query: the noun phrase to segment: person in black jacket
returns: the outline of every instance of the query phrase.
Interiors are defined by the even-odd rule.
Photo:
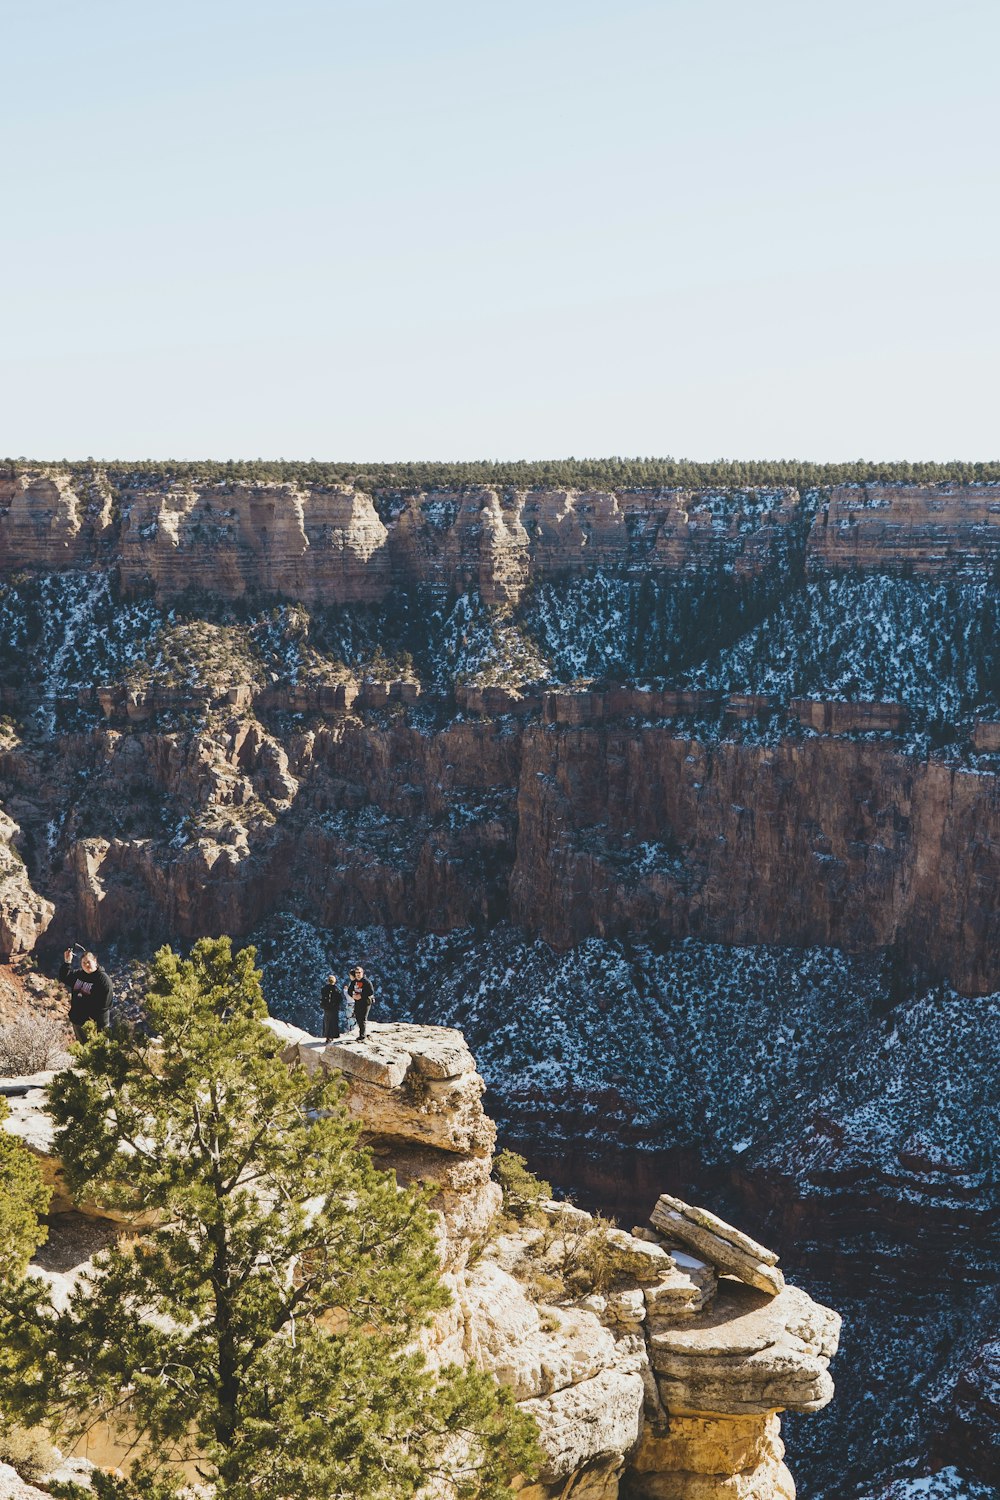
[[[339,1019],[341,996],[336,976],[330,973],[322,988],[320,1000],[324,1021],[324,1038],[327,1042],[340,1039]]]
[[[71,947],[64,952],[64,959],[58,975],[59,980],[71,993],[69,1017],[77,1041],[84,1041],[84,1026],[92,1021],[99,1031],[109,1030],[110,1010],[113,994],[111,978],[99,964],[93,951],[84,953],[79,969],[72,966],[73,952]]]
[[[353,1002],[355,1018],[358,1025],[358,1041],[366,1040],[366,1030],[368,1017],[374,997],[374,989],[371,981],[365,977],[363,968],[358,964],[350,969],[350,978],[345,988],[346,996]]]

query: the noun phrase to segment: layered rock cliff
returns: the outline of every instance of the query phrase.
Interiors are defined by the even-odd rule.
[[[754,573],[801,531],[809,573],[855,569],[952,575],[992,568],[1000,553],[1000,486],[994,484],[880,485],[841,486],[820,494],[789,489],[744,489],[735,493],[675,489],[603,491],[492,488],[485,486],[408,493],[360,489],[352,485],[160,479],[96,466],[88,473],[29,468],[0,479],[0,570],[89,566],[113,563],[127,592],[151,588],[163,599],[200,587],[226,599],[261,590],[312,603],[340,604],[381,598],[391,586],[426,583],[453,595],[475,586],[489,603],[513,603],[533,580],[615,566],[681,572],[727,562],[739,573]]]
[[[725,496],[683,491],[653,492],[500,491],[484,487],[401,496],[376,496],[349,486],[177,482],[137,486],[97,469],[88,482],[59,471],[26,473],[0,482],[0,552],[4,569],[91,565],[112,556],[126,593],[150,589],[168,599],[195,587],[227,599],[255,591],[279,594],[308,603],[339,604],[381,599],[392,585],[430,584],[450,595],[475,586],[490,604],[515,601],[531,579],[629,561],[642,567],[678,571],[727,556],[739,572],[761,568],[775,544],[800,518],[800,502],[795,491],[747,492],[736,505]]]
[[[0,940],[8,952],[34,946],[55,908],[58,931],[87,931],[97,942],[148,941],[223,930],[244,935],[277,906],[321,925],[407,925],[441,931],[508,917],[560,947],[596,935],[832,946],[856,953],[901,949],[912,962],[976,995],[1000,988],[1000,781],[976,768],[916,759],[881,743],[827,735],[757,743],[736,737],[715,739],[634,715],[589,726],[481,720],[456,721],[431,734],[419,724],[341,721],[289,729],[224,715],[201,730],[166,732],[101,728],[63,738],[50,749],[27,743],[0,753],[0,794],[19,827],[26,865],[11,853]]]

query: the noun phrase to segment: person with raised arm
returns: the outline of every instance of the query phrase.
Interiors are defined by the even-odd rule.
[[[90,951],[85,952],[78,967],[73,966],[74,947],[66,949],[58,978],[70,993],[69,1019],[77,1042],[84,1042],[84,1027],[91,1021],[99,1031],[108,1031],[110,1023],[110,1009],[113,996],[113,988],[110,976],[98,963],[96,955]]]

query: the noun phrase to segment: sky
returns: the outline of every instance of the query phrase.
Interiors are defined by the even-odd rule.
[[[1000,358],[1000,3],[980,0],[288,0],[0,0],[0,47],[5,61],[0,129],[0,454],[41,458],[288,458],[360,461],[668,455],[679,458],[998,459],[998,362]]]

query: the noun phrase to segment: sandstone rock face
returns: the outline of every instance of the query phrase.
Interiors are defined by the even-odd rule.
[[[604,725],[547,731],[531,726],[524,732],[518,802],[517,852],[509,887],[513,917],[561,947],[589,936],[647,932],[735,944],[767,942],[830,946],[861,953],[898,941],[930,967],[942,968],[965,993],[987,993],[997,987],[1000,915],[992,896],[1000,877],[1000,787],[995,779],[933,761],[919,762],[873,743],[829,738],[761,746],[725,741],[710,745],[655,725],[639,729]]]
[[[838,487],[833,491],[827,508],[818,515],[809,533],[807,560],[811,573],[878,567],[880,571],[906,568],[917,574],[954,575],[991,567],[1000,553],[1000,487],[993,485],[970,485],[898,486],[876,485]]]
[[[547,1395],[595,1377],[615,1359],[615,1340],[592,1312],[580,1309],[545,1309],[528,1300],[522,1284],[491,1260],[484,1260],[468,1271],[463,1294],[468,1352],[473,1361],[494,1376],[520,1400]]]
[[[13,821],[0,809],[0,957],[6,958],[31,951],[47,929],[54,913],[54,906],[32,888],[28,873],[15,842],[20,830]]]
[[[57,472],[23,474],[13,478],[0,478],[0,572],[27,567],[44,568],[78,566],[99,560],[102,543],[112,535],[112,491],[105,477],[98,474],[88,483],[73,481],[68,474]]]
[[[347,1086],[346,1108],[364,1122],[365,1137],[376,1140],[401,1140],[462,1156],[483,1157],[491,1155],[496,1129],[483,1113],[481,1102],[484,1085],[460,1031],[401,1023],[370,1023],[367,1041],[333,1042],[315,1051],[315,1039],[293,1027],[272,1021],[270,1026],[287,1044],[283,1055],[308,1067],[320,1066],[342,1076]]]
[[[497,491],[488,487],[405,496],[385,524],[370,494],[351,487],[268,483],[125,482],[114,488],[103,473],[86,480],[54,469],[0,481],[0,554],[11,567],[92,566],[99,552],[117,564],[125,591],[152,589],[166,600],[195,586],[232,600],[250,591],[273,592],[306,602],[379,601],[394,582],[429,586],[452,596],[477,587],[488,604],[515,602],[531,578],[626,564],[676,571],[712,564],[726,554],[738,573],[754,573],[802,513],[795,490],[748,493],[741,505],[711,492]]]
[[[783,1462],[784,1446],[778,1434],[778,1419],[772,1416],[747,1419],[748,1428],[735,1419],[693,1418],[674,1418],[667,1439],[645,1438],[634,1458],[627,1483],[627,1494],[634,1500],[795,1500],[796,1491],[792,1476]]]
[[[651,1360],[665,1408],[681,1414],[726,1413],[740,1415],[767,1413],[779,1408],[815,1411],[828,1403],[834,1392],[827,1365],[838,1344],[839,1318],[790,1286],[773,1298],[738,1283],[723,1280],[711,1309],[693,1321],[650,1319],[648,1330]]]
[[[339,603],[380,599],[390,586],[389,560],[385,550],[386,532],[370,497],[345,487],[307,490],[294,485],[220,485],[200,490],[186,484],[161,492],[141,491],[124,496],[121,538],[121,581],[127,591],[153,586],[159,597],[169,598],[193,586],[203,588],[223,598],[238,598],[249,590],[283,593],[304,602],[322,601]]]
[[[668,1249],[658,1234],[607,1229],[570,1204],[542,1203],[540,1223],[496,1229],[501,1194],[489,1177],[494,1128],[481,1109],[482,1083],[460,1031],[407,1025],[377,1025],[369,1042],[330,1044],[273,1019],[269,1023],[289,1063],[339,1073],[379,1164],[404,1184],[424,1182],[434,1186],[442,1276],[454,1297],[422,1341],[431,1363],[472,1362],[493,1375],[538,1423],[545,1460],[537,1481],[520,1489],[521,1500],[556,1500],[565,1496],[615,1500],[619,1493],[643,1499],[794,1500],[794,1487],[784,1466],[776,1412],[784,1406],[813,1411],[833,1395],[826,1366],[836,1347],[838,1317],[790,1286],[772,1298],[724,1275],[708,1259]],[[92,1267],[92,1255],[116,1231],[111,1223],[89,1230],[98,1207],[85,1204],[64,1215],[32,1269],[62,1298]],[[60,1178],[41,1075],[19,1100],[7,1124]],[[774,1269],[774,1255],[713,1215],[673,1199],[664,1199],[685,1223],[694,1226],[728,1257],[738,1245],[753,1263]],[[108,1435],[95,1434],[87,1457],[115,1463],[123,1456]]]
[[[968,994],[988,993],[1000,986],[1000,781],[936,760],[917,760],[880,743],[825,737],[763,745],[726,740],[710,744],[659,721],[540,725],[507,720],[457,722],[430,734],[404,722],[388,726],[351,719],[279,734],[237,716],[197,731],[124,733],[110,726],[65,739],[54,758],[25,745],[0,754],[0,789],[10,814],[27,833],[32,876],[15,869],[0,894],[7,944],[33,945],[52,919],[58,929],[87,930],[95,944],[129,933],[145,945],[217,931],[246,934],[281,902],[317,925],[400,926],[444,931],[509,917],[560,948],[594,935],[688,937],[731,944],[766,942],[869,952],[896,943]],[[85,812],[100,826],[124,803],[136,827],[109,835],[73,833]],[[63,820],[54,868],[45,833],[55,816]]]
[[[489,604],[517,601],[530,580],[605,567],[632,567],[680,572],[713,566],[723,557],[740,574],[755,573],[797,527],[807,532],[806,563],[811,574],[853,569],[956,576],[991,567],[1000,552],[1000,486],[972,484],[838,487],[807,520],[796,490],[749,491],[734,497],[707,491],[498,491],[487,486],[385,497],[381,516],[374,496],[349,485],[252,482],[139,481],[94,470],[86,477],[52,468],[0,479],[0,569],[93,566],[100,558],[117,565],[126,591],[152,587],[165,599],[195,586],[232,599],[254,589],[308,602],[378,601],[394,583],[425,584],[452,596],[476,587]]]
[[[572,1475],[593,1467],[604,1470],[604,1494],[615,1496],[623,1457],[636,1445],[641,1428],[642,1381],[639,1372],[610,1368],[593,1377],[544,1397],[523,1402],[522,1407],[538,1422],[540,1441],[547,1456],[540,1475],[541,1484],[565,1483]]]

